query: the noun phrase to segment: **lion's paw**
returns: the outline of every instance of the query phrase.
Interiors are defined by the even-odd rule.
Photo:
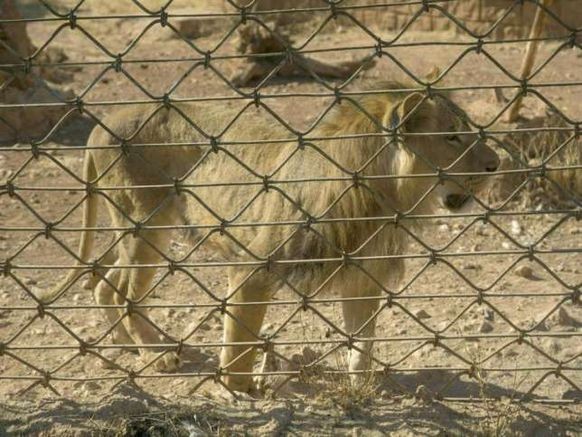
[[[157,371],[164,373],[174,373],[180,368],[182,363],[179,355],[174,352],[168,352],[156,360],[154,364],[153,363],[153,368]]]

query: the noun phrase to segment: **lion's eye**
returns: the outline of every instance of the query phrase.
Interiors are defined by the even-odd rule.
[[[458,144],[461,143],[461,140],[458,135],[451,135],[446,137],[446,140],[449,142]]]

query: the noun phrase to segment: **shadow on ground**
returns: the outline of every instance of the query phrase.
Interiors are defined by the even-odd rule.
[[[98,433],[108,435],[271,435],[445,435],[501,435],[572,436],[582,432],[582,426],[579,422],[581,404],[555,406],[532,403],[513,403],[496,401],[480,402],[449,402],[427,401],[413,397],[399,396],[386,399],[370,399],[358,405],[341,408],[331,400],[327,402],[310,399],[278,400],[234,399],[227,396],[218,400],[195,395],[188,399],[167,399],[153,396],[132,385],[126,384],[117,387],[113,392],[96,403],[81,403],[71,400],[57,398],[40,402],[27,402],[20,399],[17,404],[0,404],[0,435],[94,435]]]

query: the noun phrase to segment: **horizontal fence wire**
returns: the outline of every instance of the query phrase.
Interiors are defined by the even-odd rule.
[[[236,394],[238,381],[268,380],[277,395],[292,381],[318,383],[337,376],[364,377],[385,383],[398,393],[415,393],[427,374],[439,375],[431,395],[444,400],[487,399],[490,386],[504,385],[490,377],[494,374],[522,375],[528,386],[491,392],[497,397],[544,402],[580,402],[582,366],[580,322],[567,315],[580,307],[580,277],[567,278],[548,260],[550,256],[581,256],[580,233],[567,237],[559,232],[582,219],[580,122],[543,94],[550,89],[579,90],[582,82],[565,74],[543,75],[566,50],[581,50],[579,29],[567,24],[546,1],[510,0],[490,27],[479,33],[448,9],[461,0],[433,0],[366,3],[322,0],[320,6],[261,10],[259,0],[243,6],[228,0],[229,12],[172,13],[173,0],[154,10],[135,0],[136,13],[101,15],[84,12],[85,0],[65,10],[40,0],[46,17],[0,17],[0,27],[28,24],[54,27],[32,54],[25,54],[1,38],[0,47],[14,59],[0,65],[3,92],[23,77],[43,81],[43,71],[73,68],[102,69],[72,96],[64,97],[47,86],[51,100],[0,102],[0,126],[16,138],[0,143],[0,155],[10,157],[13,168],[0,174],[0,235],[11,243],[3,248],[0,263],[5,283],[21,294],[19,301],[7,293],[0,295],[0,314],[18,322],[0,329],[0,359],[4,360],[0,381],[22,382],[22,393],[41,386],[58,394],[62,383],[98,381],[117,383],[186,378],[193,391],[213,382]],[[411,114],[432,103],[451,107],[451,94],[480,91],[510,94],[490,121],[480,122],[460,109],[453,111],[463,124],[414,133],[404,128],[411,115],[388,125],[370,112],[366,99],[385,96],[396,101],[416,93],[421,96]],[[422,184],[425,188],[402,209],[390,203],[381,211],[340,212],[357,189],[373,196],[375,184]],[[64,128],[81,115],[103,133],[89,138],[84,153],[109,153],[109,163],[90,178],[62,156],[80,157],[79,150],[59,139]],[[494,39],[506,19],[527,6],[537,9],[563,30],[563,36]],[[548,53],[525,78],[496,59],[496,47],[520,43],[547,44]],[[420,77],[397,53],[418,48],[456,47],[460,52],[432,78]],[[67,31],[90,43],[105,60],[47,60],[42,54]],[[86,24],[116,19],[143,27],[122,50],[114,53]],[[342,80],[331,81],[304,60],[319,55],[350,55],[365,53],[358,66]],[[185,72],[160,94],[150,90],[130,68],[142,65],[187,65]],[[407,40],[416,23],[431,13],[444,17],[463,39],[451,41]],[[541,125],[502,124],[504,117],[525,95],[542,103],[555,122]],[[292,103],[295,98],[308,98],[325,103],[316,117],[301,130],[270,104],[278,100]],[[188,47],[189,55],[170,54],[133,57],[140,43],[163,28]],[[17,111],[61,111],[59,117],[43,133],[25,139],[8,114]],[[497,81],[468,86],[456,82],[455,69],[474,54],[494,65]],[[182,34],[176,22],[182,19],[223,19],[218,39],[210,49]],[[452,136],[466,138],[465,148],[443,168],[431,161],[432,155],[409,145],[417,141],[448,141]],[[171,110],[191,132],[188,140],[143,140],[149,126]],[[422,165],[422,170],[408,173],[367,172],[379,155],[402,149]],[[371,90],[360,86],[361,75],[379,68],[378,61],[389,61],[410,82],[397,89],[385,84]],[[511,168],[457,170],[485,142],[516,164]],[[227,51],[232,39],[249,26],[277,43],[274,51],[252,53]],[[321,128],[339,109],[351,107],[375,129],[327,134]],[[357,14],[365,10],[380,14],[407,7],[408,21],[387,38]],[[423,205],[439,193],[443,185],[470,198],[475,208],[461,211],[423,210]],[[512,177],[520,179],[497,204],[482,193],[469,191],[462,181],[482,178],[490,181]],[[333,42],[327,47],[313,47],[329,25],[340,21],[366,35],[368,43]],[[140,98],[92,97],[93,89],[111,72],[139,90]],[[551,304],[527,327],[513,319],[511,299],[551,298]],[[221,69],[225,62],[269,64],[256,85],[243,87]],[[507,137],[559,135],[552,151],[533,161]],[[238,105],[213,132],[187,111],[188,105]],[[504,324],[505,332],[461,332],[457,326],[475,311],[489,311]],[[272,20],[303,14],[315,14],[306,37],[293,43]],[[543,290],[520,289],[522,284],[499,290],[524,263],[549,278]],[[564,200],[559,206],[541,208],[519,204],[529,185],[538,182]],[[219,94],[178,96],[178,91],[194,74],[210,73],[222,88]],[[107,314],[105,329],[89,339],[71,318],[70,313],[94,310]],[[507,220],[541,219],[553,221],[541,234],[526,243],[507,228]],[[497,256],[511,261],[495,270],[485,286],[456,261],[476,258],[484,265]],[[287,65],[298,65],[317,90],[281,90],[276,83]],[[162,317],[146,314],[160,310],[203,315],[182,334],[170,333]],[[231,134],[240,124],[250,121],[257,110],[277,129],[274,137]],[[47,299],[22,276],[57,272],[54,279],[75,274]],[[327,330],[323,339],[284,335],[295,319],[308,315]],[[289,174],[284,170],[304,153],[329,165],[329,175]],[[176,358],[203,349],[224,357],[207,367],[168,368]],[[176,200],[203,210],[204,222],[159,220]],[[196,288],[188,303],[155,300],[170,291],[165,282],[181,276]],[[245,160],[245,150],[259,147],[264,151],[285,151],[267,174]],[[342,162],[344,151],[361,141],[375,142],[377,150],[355,169]],[[106,112],[142,107],[143,111],[130,132],[117,132]],[[458,248],[460,242],[486,227],[507,245],[488,248]],[[89,260],[76,252],[76,243],[85,231],[111,237]],[[179,176],[156,161],[156,149],[184,160],[184,149],[199,154]],[[223,174],[224,179],[197,180],[195,175],[218,155],[231,164],[235,176]],[[145,169],[155,168],[158,182],[124,178],[117,184],[110,177],[128,162]],[[411,308],[417,301],[437,305],[454,305],[453,315],[438,326],[427,320],[426,312]],[[337,190],[320,211],[305,205],[299,187],[313,186],[314,193],[333,185]],[[450,291],[419,292],[415,287],[424,279],[430,286],[435,267],[455,276]],[[295,210],[292,217],[253,213],[265,196],[275,196]],[[158,192],[146,215],[139,218],[119,200],[126,196]],[[46,193],[56,205],[62,197],[76,196],[48,220],[30,198],[30,194]],[[110,289],[108,301],[75,301],[70,297],[84,279],[97,289]],[[370,330],[370,326],[396,312],[416,326],[408,332]],[[67,337],[60,344],[43,335],[23,341],[37,323],[51,321]],[[247,314],[267,309],[279,317],[268,334],[250,325]],[[25,179],[32,166],[39,161],[49,162],[65,180],[42,178],[42,182]],[[71,364],[89,357],[105,364],[112,372],[96,375],[72,371]],[[401,263],[416,263],[405,279],[395,284],[378,275],[378,262],[400,272]],[[351,328],[327,308],[337,305],[368,312]],[[355,289],[362,283],[376,290],[368,294],[329,295],[327,288],[351,280]],[[368,230],[369,234],[342,245],[328,237],[343,226]],[[230,275],[228,290],[222,294],[199,277],[204,270]],[[81,209],[94,199],[101,201],[99,221],[85,226],[77,222]],[[205,339],[206,325],[217,317],[240,334]],[[172,239],[171,231],[198,237],[177,255],[159,241]],[[385,252],[369,248],[389,232],[410,244]],[[217,210],[215,197],[227,192],[246,193],[238,206]],[[559,358],[541,342],[545,339],[574,343],[570,354]],[[214,239],[225,240],[235,255],[205,258]],[[260,283],[286,290],[272,299],[260,294],[239,298]],[[422,232],[422,226],[444,226],[450,234],[435,242]],[[136,342],[143,357],[132,356],[130,364],[104,353],[136,349]],[[574,329],[553,331],[544,325],[566,314]],[[44,240],[54,243],[55,253],[32,257],[28,253]],[[458,344],[496,342],[477,357]],[[253,366],[255,349],[277,362],[273,368]],[[568,395],[538,390],[556,377]],[[533,364],[525,356],[503,354],[518,346],[541,358]],[[262,247],[243,233],[247,230],[274,239]],[[348,354],[348,361],[368,362],[368,366],[333,363],[334,354]],[[319,247],[313,254],[289,248],[299,241]],[[571,150],[578,160],[563,163],[556,158]],[[107,208],[117,217],[117,223],[101,222]],[[479,390],[457,390],[468,377]],[[413,361],[428,349],[444,353]],[[17,203],[22,220],[8,220]],[[134,250],[150,254],[140,260],[130,253]],[[571,185],[561,182],[564,174],[574,175]],[[322,272],[310,282],[296,278]],[[47,356],[56,352],[63,354],[60,361]],[[461,219],[464,226],[452,232]]]

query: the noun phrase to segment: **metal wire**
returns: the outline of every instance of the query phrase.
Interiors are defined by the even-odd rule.
[[[363,344],[408,344],[405,354],[390,361],[371,354],[372,372],[391,380],[402,392],[415,392],[395,381],[394,375],[438,371],[450,372],[435,397],[445,400],[467,400],[458,396],[447,396],[447,390],[463,376],[476,377],[477,368],[485,372],[542,372],[541,376],[519,395],[519,399],[552,402],[577,402],[582,398],[562,399],[536,396],[536,390],[550,376],[556,376],[580,394],[581,353],[561,362],[535,343],[542,338],[580,339],[581,331],[539,332],[538,328],[567,302],[580,303],[580,285],[567,282],[543,260],[547,254],[580,254],[582,247],[541,247],[566,221],[582,219],[582,197],[553,180],[555,174],[565,171],[582,171],[582,165],[552,165],[552,158],[580,138],[581,121],[570,118],[542,94],[547,87],[580,88],[582,81],[539,79],[552,60],[567,49],[582,49],[577,37],[581,30],[568,25],[553,10],[534,0],[511,0],[497,20],[485,32],[475,32],[446,8],[459,0],[427,0],[353,4],[324,0],[320,7],[256,11],[256,0],[243,7],[227,0],[234,12],[190,14],[167,12],[173,0],[155,11],[134,0],[140,14],[86,15],[80,11],[84,0],[64,12],[41,0],[50,16],[41,18],[0,19],[0,24],[52,23],[58,26],[31,56],[25,57],[1,39],[0,46],[20,61],[0,65],[1,70],[40,79],[40,69],[68,67],[104,67],[76,96],[66,100],[53,92],[56,102],[0,103],[0,112],[21,109],[60,109],[66,111],[45,135],[19,145],[2,145],[0,152],[21,157],[21,164],[0,184],[0,202],[16,202],[36,218],[39,224],[7,225],[0,221],[0,233],[27,233],[30,238],[18,247],[10,247],[0,260],[0,271],[24,292],[27,302],[21,306],[2,302],[0,310],[21,314],[28,319],[11,336],[0,335],[0,355],[16,361],[30,371],[28,376],[0,374],[0,380],[32,382],[24,391],[41,385],[56,393],[54,381],[138,381],[154,378],[193,378],[194,390],[209,381],[225,386],[221,379],[229,373],[228,365],[207,371],[167,374],[151,372],[156,362],[169,352],[239,345],[274,352],[279,361],[292,362],[276,349],[281,347],[315,345],[325,351],[321,356],[296,370],[254,372],[252,376],[300,378],[339,350],[362,350]],[[337,105],[350,103],[364,113],[359,97],[395,90],[350,90],[360,71],[335,86],[310,70],[311,80],[325,89],[317,92],[272,92],[266,88],[285,62],[305,55],[345,53],[349,51],[366,51],[366,60],[385,58],[393,62],[415,85],[397,92],[422,92],[426,99],[456,91],[505,90],[515,93],[493,120],[481,125],[465,113],[464,118],[476,141],[490,140],[522,164],[519,169],[501,169],[487,176],[519,175],[524,179],[502,204],[493,208],[478,198],[474,198],[484,213],[420,214],[416,207],[443,181],[469,175],[429,166],[433,171],[424,174],[367,176],[340,166],[317,144],[355,138],[384,138],[387,132],[321,137],[315,130]],[[502,40],[489,39],[506,18],[526,2],[541,9],[565,30],[565,37],[539,37],[532,40],[557,43],[552,52],[527,78],[520,78],[500,63],[488,49],[497,45],[533,41],[525,37]],[[124,155],[123,145],[130,144],[132,152],[146,165],[156,166],[141,153],[147,147],[195,147],[206,151],[188,175],[166,184],[102,186],[98,183]],[[328,212],[340,202],[346,192],[373,180],[434,179],[431,188],[407,211],[394,211],[393,215],[362,217],[328,217]],[[118,156],[96,181],[88,181],[52,154],[72,149],[51,143],[65,121],[81,113],[114,137],[115,144],[88,144],[85,150],[119,150]],[[277,172],[291,160],[293,153],[270,175],[261,174],[230,152],[228,146],[252,147],[259,144],[274,148],[290,143],[313,150],[339,170],[342,176],[277,179]],[[289,307],[291,312],[273,335],[241,343],[203,342],[191,340],[213,314],[236,318],[233,309],[251,305]],[[378,301],[378,309],[366,324],[390,308],[397,308],[420,327],[422,335],[360,337],[363,327],[351,333],[317,309],[317,305],[351,301]],[[293,231],[273,252],[287,244],[296,233],[308,226],[331,255],[304,259],[277,259],[259,254],[235,236],[234,230],[248,228],[285,227]],[[136,348],[134,344],[108,344],[107,337],[129,316],[140,317],[167,340],[164,344],[142,344],[139,349],[166,350],[136,371],[124,367],[101,354],[104,350]],[[160,110],[170,108],[181,113],[192,129],[205,139],[187,143],[141,143],[134,139]],[[393,50],[420,47],[457,46],[463,51],[432,81],[419,77],[396,56]],[[562,119],[565,125],[500,129],[496,124],[517,99],[526,95],[535,96]],[[289,133],[286,138],[227,141],[220,139],[249,107],[266,111]],[[181,103],[246,101],[244,106],[217,136],[209,134],[179,109]],[[217,219],[217,223],[156,225],[148,222],[169,200],[172,190],[191,197]],[[73,30],[93,44],[107,60],[75,62],[42,62],[42,53],[65,30]],[[553,154],[532,166],[502,140],[505,134],[556,132],[566,136]],[[459,63],[473,53],[488,59],[510,84],[452,85],[442,83]],[[126,59],[145,36],[161,28],[169,29],[193,51],[190,57]],[[120,315],[99,337],[88,342],[57,316],[60,310],[117,309]],[[192,183],[187,178],[210,153],[223,152],[249,173],[249,181]],[[495,292],[494,288],[524,259],[535,263],[558,284],[542,293],[525,291]],[[333,100],[303,132],[295,128],[268,105],[272,99],[291,99],[301,97]],[[571,202],[571,206],[550,210],[506,209],[531,180],[545,180]],[[410,42],[403,40],[412,25],[429,12],[440,14],[472,41]],[[241,219],[256,199],[271,189],[305,213],[305,220],[247,221]],[[324,210],[313,216],[285,191],[291,184],[323,184],[343,181],[347,188]],[[177,273],[185,274],[212,302],[191,304],[145,302],[166,278]],[[224,54],[220,51],[239,29],[250,24],[266,30],[285,48],[281,52]],[[84,24],[94,20],[134,20],[144,27],[120,53],[111,52]],[[240,288],[263,270],[272,271],[291,292],[291,297],[277,300],[241,303],[231,299]],[[151,93],[125,66],[146,63],[185,64],[190,66],[162,95]],[[37,272],[56,269],[80,272],[77,279],[49,302],[43,302],[19,276],[18,271]],[[233,217],[222,217],[195,193],[195,188],[254,187],[255,194]],[[363,274],[381,290],[378,296],[351,298],[321,296],[323,288],[349,265]],[[206,50],[182,35],[172,20],[182,18],[222,18],[230,27],[213,47]],[[342,223],[377,223],[378,230],[349,254],[331,244],[315,226]],[[513,297],[526,298],[554,297],[559,301],[534,325],[527,329],[512,321],[504,306],[494,301]],[[209,311],[199,324],[180,337],[173,337],[139,310],[159,308]],[[86,228],[66,223],[91,195],[98,195],[124,218],[126,224]],[[81,278],[93,275],[108,283],[122,304],[63,304],[63,297]],[[129,105],[150,105],[151,113],[130,137],[119,137],[94,109]],[[299,13],[328,14],[303,41],[292,44],[265,23],[269,17]],[[496,222],[498,218],[543,215],[557,216],[559,220],[539,238],[525,246]],[[268,59],[274,64],[271,72],[250,90],[235,85],[216,65],[218,61],[233,61],[239,59],[252,62]],[[140,298],[133,301],[101,272],[105,269],[134,270],[156,268],[162,274]],[[341,17],[373,39],[374,44],[314,48],[309,45],[319,37],[327,24]],[[506,333],[452,334],[455,323],[475,307],[488,307],[512,329]],[[155,189],[169,191],[149,216],[138,221],[114,201],[111,192]],[[412,11],[406,24],[390,39],[384,39],[356,17],[358,11],[371,10],[378,12],[406,6]],[[488,285],[478,285],[451,261],[457,258],[478,256],[483,260],[499,255],[515,257]],[[399,288],[390,288],[365,270],[363,261],[423,261],[422,266]],[[63,234],[87,231],[118,234],[95,262],[85,262],[64,242]],[[430,325],[406,306],[412,301],[453,299],[469,299],[439,330]],[[279,339],[278,334],[298,313],[309,312],[340,338],[297,340]],[[153,230],[202,232],[203,239],[177,260],[148,240],[146,233]],[[225,296],[220,296],[198,279],[191,269],[245,267],[251,273]],[[110,70],[124,77],[148,98],[129,100],[93,100],[89,93]],[[79,193],[83,195],[64,215],[50,221],[41,216],[26,196],[26,192]],[[161,262],[138,265],[106,262],[105,253],[119,248],[126,236],[142,239],[159,257]],[[194,71],[208,70],[234,94],[176,98],[171,96]],[[18,179],[32,162],[47,158],[78,185],[37,186],[21,184]],[[387,226],[394,226],[416,244],[415,249],[390,255],[365,255],[362,248]],[[191,261],[203,243],[218,233],[249,255],[251,261]],[[510,249],[454,251],[450,248],[482,223],[489,225],[511,244]],[[443,292],[408,295],[410,288],[435,265],[447,269],[461,280],[464,288]],[[40,238],[55,241],[74,261],[73,265],[27,263],[18,258]],[[438,248],[426,243],[414,224],[439,220],[467,219],[471,222]],[[328,264],[332,270],[317,288],[303,292],[276,268]],[[22,345],[18,340],[38,319],[52,319],[70,338],[70,344],[54,345],[44,338],[39,345]],[[490,358],[514,345],[525,345],[546,359],[547,365],[492,366]],[[88,353],[122,373],[115,376],[71,376],[66,369],[68,365]],[[461,363],[453,367],[432,363],[425,367],[410,367],[405,360],[427,346],[442,350]],[[471,358],[450,347],[451,340],[504,340],[484,358]],[[42,353],[57,351],[79,351],[54,368],[43,366]],[[324,375],[367,373],[361,370],[325,369]],[[451,132],[402,133],[400,137],[447,135]],[[33,350],[40,354],[35,363],[21,357],[19,352]],[[7,120],[0,121],[16,132]],[[383,147],[394,145],[389,139]]]

